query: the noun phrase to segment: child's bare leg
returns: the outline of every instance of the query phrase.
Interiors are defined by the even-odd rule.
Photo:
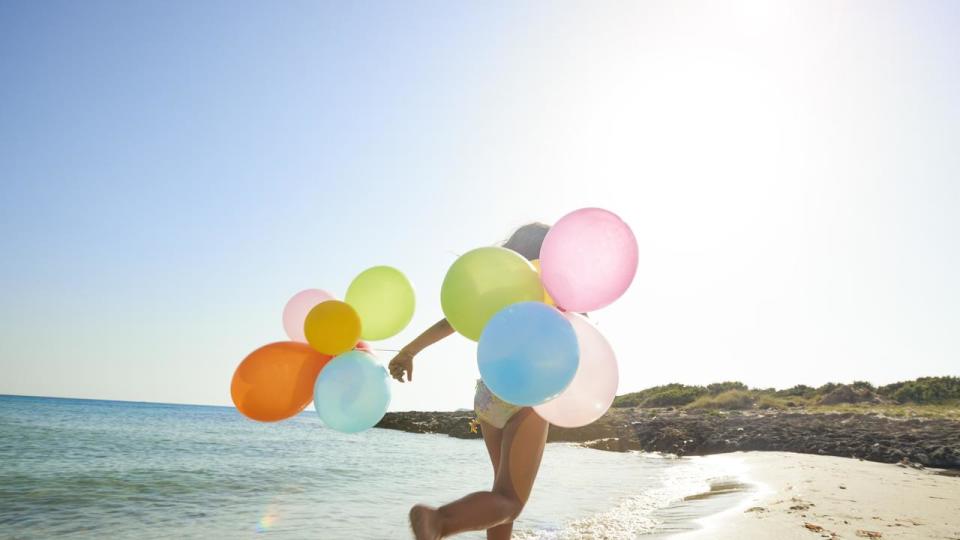
[[[487,529],[487,540],[510,540],[512,536],[513,521],[506,523]]]
[[[496,479],[497,471],[499,467],[502,441],[502,429],[493,426],[483,420],[479,420],[482,435],[490,457],[493,468],[494,479]],[[510,540],[512,535],[513,523],[509,522],[487,529],[487,540]]]
[[[465,531],[489,529],[512,522],[519,515],[529,496],[541,461],[549,424],[529,408],[524,408],[514,415],[503,429],[499,464],[493,490],[473,493],[437,509],[440,519],[442,537]]]

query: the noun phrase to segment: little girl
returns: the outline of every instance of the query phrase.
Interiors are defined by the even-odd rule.
[[[478,378],[474,406],[495,475],[491,491],[477,491],[438,508],[418,504],[412,507],[410,514],[411,526],[417,540],[435,540],[466,531],[487,530],[487,540],[507,540],[511,538],[513,522],[519,515],[529,497],[540,463],[547,436],[549,424],[534,412],[531,407],[522,407],[504,402],[496,396]],[[428,346],[452,334],[454,330],[444,318],[424,332],[401,350],[389,364],[390,374],[399,381],[412,381],[413,361],[415,355]],[[503,245],[531,260],[539,259],[541,245],[549,227],[540,223],[532,223],[519,228]]]

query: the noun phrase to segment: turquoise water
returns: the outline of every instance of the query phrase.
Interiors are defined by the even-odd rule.
[[[0,538],[70,537],[75,538],[250,538],[390,539],[410,538],[405,517],[412,503],[440,504],[491,485],[492,471],[482,441],[375,429],[352,436],[325,429],[312,411],[276,425],[248,421],[232,408],[0,396]],[[707,479],[723,473],[707,460],[679,460],[638,453],[621,454],[585,449],[569,444],[549,444],[532,498],[516,525],[517,539],[597,538],[628,539],[676,525],[663,522],[664,507],[686,495],[707,490]],[[480,532],[462,538],[485,538]]]

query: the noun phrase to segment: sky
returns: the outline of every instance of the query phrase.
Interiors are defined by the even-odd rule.
[[[280,316],[287,299],[302,288],[325,288],[342,297],[353,277],[367,267],[385,263],[403,271],[416,287],[418,307],[410,327],[374,347],[396,350],[442,316],[438,297],[443,276],[458,254],[502,240],[529,220],[552,223],[577,207],[609,208],[633,227],[640,248],[640,265],[632,286],[619,301],[591,315],[618,355],[621,393],[670,382],[697,384],[736,379],[758,388],[866,380],[881,384],[923,376],[960,374],[960,33],[960,4],[947,1],[542,2],[54,1],[10,0],[0,6],[0,393],[228,405],[231,374],[246,354],[264,344],[285,339]],[[392,383],[392,410],[448,410],[471,406],[477,372],[475,343],[456,335],[420,353],[412,383]]]

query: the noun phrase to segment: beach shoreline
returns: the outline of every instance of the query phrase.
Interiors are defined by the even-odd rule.
[[[960,539],[960,478],[940,474],[938,470],[878,463],[855,459],[784,452],[738,452],[730,455],[743,463],[746,472],[739,479],[751,486],[735,503],[720,511],[694,519],[696,530],[659,533],[651,537],[685,540],[852,538],[935,539]]]

